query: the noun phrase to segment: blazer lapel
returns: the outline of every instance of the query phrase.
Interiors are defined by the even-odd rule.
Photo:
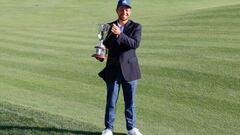
[[[128,32],[130,27],[129,27],[131,23],[131,20],[127,20],[129,21],[125,24],[124,28],[123,33],[127,34],[127,32]]]
[[[131,20],[127,20],[129,21],[125,24],[124,28],[123,33],[126,34],[128,33],[131,25]],[[119,40],[117,40],[117,43],[120,45],[121,44]],[[113,22],[116,24],[117,24],[117,21]]]

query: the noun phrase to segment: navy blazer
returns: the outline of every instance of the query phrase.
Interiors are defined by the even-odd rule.
[[[128,81],[136,80],[141,78],[141,75],[138,61],[136,53],[136,49],[140,46],[141,36],[141,29],[142,29],[140,24],[132,21],[133,20],[128,20],[124,27],[124,30],[118,37],[110,31],[109,32],[107,36],[107,37],[103,43],[108,49],[108,58],[106,63],[106,67],[99,73],[99,76],[103,78],[105,81],[110,82],[115,81],[117,74],[122,73],[125,80]],[[114,22],[117,26],[117,21],[115,21],[110,23],[111,27]]]

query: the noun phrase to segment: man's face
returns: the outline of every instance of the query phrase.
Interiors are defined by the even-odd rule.
[[[125,21],[128,20],[131,14],[131,8],[127,6],[120,6],[120,7],[116,9],[117,15],[118,13],[118,17],[121,21]]]

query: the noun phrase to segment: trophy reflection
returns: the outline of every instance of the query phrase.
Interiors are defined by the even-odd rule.
[[[98,35],[99,41],[95,47],[96,49],[96,53],[91,56],[94,57],[99,60],[102,61],[106,58],[107,58],[107,49],[103,43],[103,42],[105,39],[107,35],[110,28],[110,25],[108,24],[99,24],[97,25],[98,31]]]

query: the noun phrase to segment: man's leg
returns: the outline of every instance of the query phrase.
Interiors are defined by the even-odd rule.
[[[134,101],[136,93],[137,85],[137,80],[133,80],[135,81],[125,82],[123,82],[122,85],[124,97],[125,105],[125,112],[126,124],[127,130],[130,130],[136,127],[136,120],[135,105]]]
[[[114,126],[115,115],[116,105],[118,98],[119,92],[119,88],[120,86],[117,81],[110,83],[108,82],[106,83],[107,87],[107,94],[105,116],[105,128],[108,129],[112,130]]]

